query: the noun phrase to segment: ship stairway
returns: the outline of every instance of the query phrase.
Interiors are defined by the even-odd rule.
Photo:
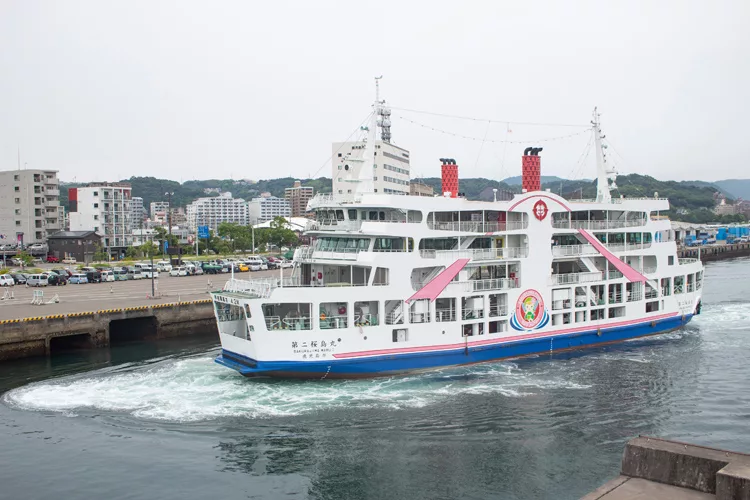
[[[403,321],[403,301],[395,301],[394,305],[388,309],[386,311],[387,324],[401,324]]]
[[[412,276],[412,286],[414,290],[418,290],[438,276],[445,268],[444,266],[435,266],[428,274],[421,276]]]
[[[594,261],[591,257],[579,257],[579,268],[584,272],[599,272],[604,271],[597,267]]]

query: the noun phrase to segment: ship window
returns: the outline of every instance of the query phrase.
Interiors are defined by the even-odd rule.
[[[409,309],[409,313],[410,323],[426,323],[430,322],[430,318],[429,307],[430,302],[429,299],[419,299],[411,302]]]
[[[354,209],[350,209],[349,208],[348,213],[349,220],[357,220],[357,211]]]
[[[375,211],[370,211],[368,215],[368,219],[371,220],[377,220],[377,212]]]
[[[659,301],[657,300],[658,301],[647,302],[645,305],[646,309],[646,313],[655,312],[659,311]]]
[[[263,304],[262,309],[267,329],[270,331],[297,330],[310,330],[312,325],[310,316],[311,304],[307,303],[281,303],[279,304]]]
[[[375,271],[373,283],[374,286],[385,285],[389,285],[389,269],[387,268],[377,267]]]
[[[379,323],[379,305],[378,301],[364,301],[360,302],[355,302],[354,307],[354,320],[355,326],[359,326],[363,327],[368,326],[377,326]]]
[[[674,265],[674,256],[668,256],[668,265]]]
[[[680,294],[684,293],[684,276],[675,276],[674,279],[674,294]]]
[[[391,325],[404,323],[404,312],[403,301],[399,300],[386,300],[385,303],[386,324]]]
[[[662,278],[661,281],[662,295],[665,296],[669,296],[672,294],[671,279],[672,278]]]
[[[344,219],[344,217],[343,210],[336,210],[335,215],[336,213],[336,220],[341,221],[345,220]]]
[[[408,329],[402,328],[398,329],[393,329],[392,338],[393,342],[404,342],[408,341]]]
[[[321,303],[319,309],[320,329],[336,329],[347,328],[348,322],[348,317],[347,302],[331,302],[329,303]]]
[[[508,320],[500,320],[498,321],[490,321],[488,325],[488,333],[491,334],[504,332],[508,331]]]
[[[435,302],[435,318],[436,322],[447,322],[456,320],[456,298],[438,298]]]

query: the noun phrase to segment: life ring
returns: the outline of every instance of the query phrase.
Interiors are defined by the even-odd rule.
[[[326,317],[327,316],[323,313],[320,314],[320,319],[321,321],[325,321]]]
[[[342,315],[346,314],[347,310],[345,306],[341,306],[340,308],[339,306],[338,312],[341,316]]]

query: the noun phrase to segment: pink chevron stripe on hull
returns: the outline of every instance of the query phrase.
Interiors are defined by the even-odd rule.
[[[631,282],[646,282],[647,278],[646,277],[618,258],[611,252],[595,237],[583,229],[579,229],[579,233],[603,256],[619,271]]]
[[[406,301],[406,304],[413,300],[424,299],[430,299],[430,301],[434,301],[460,271],[469,261],[471,259],[459,259],[452,264],[419,290]]]

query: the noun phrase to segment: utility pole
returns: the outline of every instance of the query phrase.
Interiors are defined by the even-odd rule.
[[[168,233],[168,237],[167,241],[169,242],[168,245],[171,244],[172,228],[172,219],[171,215],[172,209],[171,198],[174,193],[172,192],[166,192],[165,194],[168,198],[168,209],[167,213]],[[178,250],[178,264],[180,263],[179,256],[179,242],[177,246]],[[171,264],[171,259],[168,252],[168,258]]]

